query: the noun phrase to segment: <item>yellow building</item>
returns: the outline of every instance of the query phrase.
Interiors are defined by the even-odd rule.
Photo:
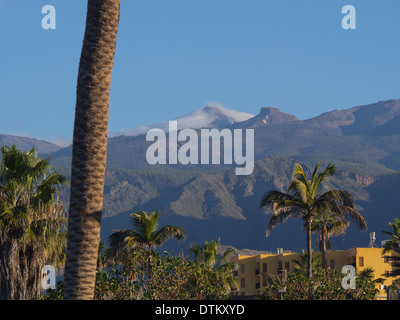
[[[233,291],[233,295],[244,296],[262,295],[267,284],[262,274],[264,273],[284,276],[295,271],[295,263],[292,261],[301,261],[301,257],[300,253],[286,252],[281,251],[276,254],[261,254],[254,256],[249,256],[237,255],[230,260],[238,264],[237,277],[238,289]],[[388,276],[392,269],[390,262],[382,256],[382,248],[354,248],[345,251],[341,250],[332,250],[327,252],[327,266],[341,273],[343,265],[351,265],[355,267],[357,273],[370,266],[374,271],[374,278],[384,278],[384,284],[376,284],[378,291],[377,299],[386,299],[387,295],[386,286],[389,286],[395,278]]]

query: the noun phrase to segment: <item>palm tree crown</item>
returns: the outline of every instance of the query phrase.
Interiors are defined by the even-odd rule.
[[[213,240],[211,242],[205,241],[204,245],[201,246],[195,243],[190,246],[189,251],[194,254],[194,262],[197,267],[197,272],[201,273],[204,271],[213,273],[217,276],[217,280],[221,282],[226,289],[234,288],[237,287],[236,278],[235,280],[234,272],[237,268],[237,264],[229,261],[228,259],[233,252],[233,249],[229,249],[224,252],[219,260],[219,251],[220,241],[217,242]]]
[[[154,248],[161,245],[170,238],[176,238],[178,241],[185,238],[185,231],[181,228],[175,226],[167,225],[160,228],[158,220],[161,214],[156,211],[149,213],[143,211],[139,211],[131,214],[131,223],[134,229],[135,230],[115,230],[110,236],[110,247],[115,248],[122,248],[120,247],[131,248],[140,246],[149,250],[153,247]]]
[[[272,211],[272,216],[267,227],[266,234],[268,236],[273,228],[278,224],[286,221],[290,218],[301,218],[306,222],[307,236],[308,268],[307,276],[311,277],[312,273],[311,258],[311,227],[314,219],[319,213],[324,212],[338,216],[344,216],[354,221],[358,221],[361,225],[366,227],[365,219],[354,209],[354,197],[349,193],[342,190],[332,190],[322,193],[321,190],[324,182],[337,173],[336,165],[330,163],[323,172],[318,173],[322,162],[319,162],[312,172],[311,179],[304,171],[301,165],[297,163],[294,168],[292,175],[292,180],[286,193],[274,190],[265,193],[260,202],[260,207],[269,207]]]

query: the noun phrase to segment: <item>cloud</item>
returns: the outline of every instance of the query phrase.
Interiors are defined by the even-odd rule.
[[[71,138],[67,138],[60,137],[56,138],[53,138],[48,141],[50,142],[64,148],[65,147],[67,147],[72,144],[72,140]]]
[[[178,118],[172,119],[178,122],[178,129],[189,128],[193,128],[197,129],[201,128],[212,127],[220,128],[232,123],[245,121],[254,116],[254,115],[229,109],[216,102],[210,102],[203,105],[203,107],[199,109],[184,115]],[[119,132],[109,132],[109,137],[113,137],[121,135],[133,136],[140,134],[145,134],[149,130],[153,128],[159,128],[167,132],[170,120],[164,121],[152,125],[139,127],[131,129],[132,128],[123,129]]]

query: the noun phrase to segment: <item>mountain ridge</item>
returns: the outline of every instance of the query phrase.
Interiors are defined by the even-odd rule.
[[[306,244],[300,221],[291,221],[275,229],[269,238],[265,239],[265,231],[268,221],[268,212],[258,209],[258,204],[263,192],[272,189],[284,191],[289,181],[294,163],[299,162],[310,172],[319,160],[326,164],[333,161],[340,170],[328,187],[345,189],[355,194],[357,207],[365,215],[371,231],[379,232],[385,228],[387,223],[400,214],[396,209],[400,204],[393,190],[398,190],[400,173],[400,115],[400,100],[392,99],[371,104],[323,113],[316,117],[300,121],[296,116],[284,113],[277,108],[262,107],[259,114],[240,122],[228,123],[227,129],[255,129],[255,166],[253,174],[248,176],[235,176],[233,166],[211,165],[207,166],[193,165],[149,165],[146,161],[146,149],[152,143],[146,142],[145,135],[113,137],[109,139],[107,160],[106,183],[104,190],[104,212],[102,224],[102,239],[106,239],[114,229],[128,228],[129,224],[129,214],[137,210],[153,211],[158,210],[163,212],[161,223],[177,225],[187,230],[188,237],[185,247],[192,242],[202,243],[206,240],[217,240],[220,236],[223,244],[252,250],[269,251],[277,247],[299,251]],[[342,242],[339,238],[332,239],[335,248],[368,245],[368,235],[351,227]],[[54,168],[68,176],[70,171],[72,148],[70,146],[49,154]],[[173,243],[169,242],[167,248],[177,248]],[[68,194],[64,192],[64,199],[68,204]],[[390,195],[389,201],[384,197],[385,193]]]
[[[9,146],[16,144],[18,148],[22,150],[27,151],[34,147],[39,154],[46,154],[58,151],[63,148],[53,143],[47,141],[34,138],[4,134],[0,134],[0,144],[3,144]]]
[[[221,238],[222,243],[238,248],[247,248],[255,250],[272,250],[278,247],[298,251],[305,246],[305,235],[301,226],[301,220],[293,220],[274,229],[269,237],[265,238],[265,230],[269,220],[270,211],[258,208],[259,202],[264,192],[274,189],[285,191],[290,181],[292,168],[299,161],[308,172],[312,169],[313,161],[303,162],[284,157],[271,157],[266,159],[256,161],[253,175],[247,176],[236,176],[233,168],[221,173],[199,175],[156,196],[149,201],[132,207],[123,213],[103,218],[102,226],[102,234],[104,238],[113,230],[126,227],[129,220],[129,214],[137,210],[153,211],[157,210],[163,213],[161,220],[162,224],[175,224],[187,230],[188,237],[186,242],[177,244],[171,243],[166,247],[175,250],[180,247],[187,249],[190,243],[200,243]],[[339,168],[339,172],[325,186],[330,189],[342,188],[354,194],[356,198],[356,207],[365,217],[370,231],[380,232],[385,229],[386,224],[399,214],[393,210],[389,212],[375,210],[378,205],[374,198],[380,197],[391,189],[391,185],[399,179],[400,174],[396,174],[375,178],[346,171]],[[353,245],[364,246],[368,245],[368,233],[361,232],[352,225],[344,239],[337,237],[331,239],[333,248],[342,249]],[[213,197],[207,201],[202,201],[211,191]],[[377,239],[384,240],[379,234]],[[289,238],[283,236],[290,233]],[[398,199],[393,200],[399,204]]]

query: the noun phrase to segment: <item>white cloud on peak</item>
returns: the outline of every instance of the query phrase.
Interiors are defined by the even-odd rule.
[[[124,129],[116,133],[110,132],[109,137],[122,135],[131,136],[141,134],[146,134],[149,129],[158,128],[168,132],[169,121],[177,121],[178,129],[191,128],[195,129],[206,128],[215,128],[220,129],[225,127],[230,124],[247,120],[250,118],[254,117],[254,115],[229,109],[216,102],[211,102],[204,105],[202,108],[187,114],[181,117],[160,122],[152,125],[142,126],[132,129]]]

